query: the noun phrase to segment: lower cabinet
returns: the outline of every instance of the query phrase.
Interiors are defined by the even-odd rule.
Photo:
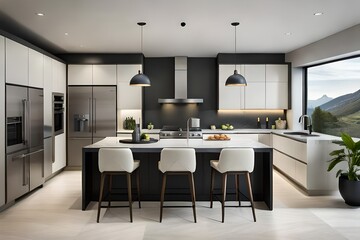
[[[280,136],[273,134],[273,163],[275,167],[276,167],[289,177],[305,188],[309,187],[308,186],[307,181],[307,143],[298,141],[285,137]]]
[[[44,175],[45,179],[46,179],[51,176],[52,172],[53,156],[53,137],[49,137],[44,139]]]
[[[309,195],[317,195],[332,194],[333,192],[338,190],[338,180],[335,175],[340,166],[335,167],[334,171],[327,172],[328,162],[332,157],[328,154],[339,147],[330,140],[312,138],[310,139],[305,139],[306,142],[304,142],[287,137],[275,134],[272,134],[273,138],[273,165],[291,180],[302,186]]]
[[[273,151],[273,162],[274,166],[275,166],[285,174],[294,180],[299,184],[306,188],[307,186],[307,164],[301,162],[280,152],[275,149]]]
[[[65,133],[63,133],[55,136],[54,149],[53,148],[54,154],[54,161],[52,165],[52,173],[54,173],[60,170],[66,166],[66,140]]]

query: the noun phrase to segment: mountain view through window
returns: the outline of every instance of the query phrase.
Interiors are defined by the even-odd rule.
[[[349,133],[353,137],[360,137],[360,57],[333,62],[307,68],[308,89],[307,96],[307,115],[311,116],[314,131],[338,136],[343,132]]]

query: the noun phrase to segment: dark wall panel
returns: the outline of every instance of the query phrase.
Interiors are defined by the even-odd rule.
[[[186,120],[190,117],[197,117],[201,119],[201,128],[207,128],[214,123],[218,128],[223,124],[228,123],[233,124],[235,128],[257,128],[257,118],[260,117],[263,127],[265,127],[265,118],[269,116],[270,127],[278,117],[285,118],[285,111],[217,111],[218,87],[218,75],[217,58],[188,58],[188,98],[203,98],[204,104],[158,104],[158,98],[174,98],[174,58],[145,58],[145,74],[151,79],[152,87],[144,88],[143,109],[143,123],[145,127],[151,121],[155,126],[155,128],[160,128],[164,125],[175,125],[184,128],[186,127]]]

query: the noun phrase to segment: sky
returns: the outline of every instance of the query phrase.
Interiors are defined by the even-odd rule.
[[[349,59],[330,63],[308,68],[308,100],[315,100],[325,95],[332,98],[335,98],[342,95],[354,92],[360,89],[360,57]]]

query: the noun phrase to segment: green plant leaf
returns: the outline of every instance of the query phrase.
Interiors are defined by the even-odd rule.
[[[344,154],[344,149],[338,149],[340,150],[335,150],[329,153],[330,156],[341,155],[339,154]]]
[[[343,171],[341,169],[337,171],[336,176],[336,177],[340,177],[339,176]],[[329,170],[328,169],[328,171],[329,171]]]
[[[344,143],[347,148],[353,151],[355,150],[356,151],[355,147],[355,143],[349,134],[345,133],[343,133],[342,132],[341,137]]]
[[[337,164],[343,161],[347,161],[342,157],[340,156],[331,160],[329,165],[327,171],[331,171]]]

